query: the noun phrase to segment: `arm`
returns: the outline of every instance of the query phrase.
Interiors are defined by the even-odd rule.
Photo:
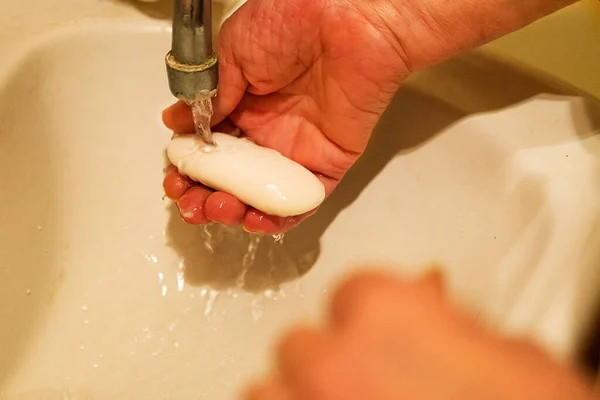
[[[573,4],[576,0],[423,0],[417,1],[395,0],[378,0],[374,8],[371,3],[363,0],[358,7],[373,24],[388,32],[389,38],[395,42],[398,50],[410,71],[418,70],[451,57],[459,53],[487,43],[507,34],[522,28],[539,19],[569,5]]]

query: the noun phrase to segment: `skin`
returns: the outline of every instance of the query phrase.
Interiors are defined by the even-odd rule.
[[[595,398],[590,383],[582,378],[572,367],[556,362],[534,346],[522,340],[504,338],[478,323],[476,319],[452,305],[448,300],[439,274],[431,273],[417,280],[403,280],[377,273],[364,273],[353,277],[340,286],[331,301],[328,322],[322,327],[300,327],[290,332],[277,347],[275,372],[271,378],[251,388],[243,399],[250,400],[449,400],[481,399],[506,400],[591,400]]]
[[[277,150],[311,170],[320,178],[329,195],[364,150],[375,125],[404,80],[409,74],[517,29],[574,1],[572,0],[452,0],[249,0],[226,21],[219,34],[219,91],[214,103],[213,126],[225,122],[215,129],[228,131],[234,125],[257,143]],[[194,185],[170,168],[163,183],[167,196],[177,202],[183,218],[190,223],[220,222],[229,225],[243,224],[247,231],[275,234],[291,229],[312,213],[291,218],[270,216],[243,204],[231,195],[206,188],[190,190]],[[167,127],[181,133],[194,131],[191,113],[186,104],[178,103],[164,111],[163,120]]]

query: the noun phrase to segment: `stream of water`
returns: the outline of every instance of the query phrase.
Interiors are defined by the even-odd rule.
[[[196,132],[208,146],[215,146],[212,136],[210,123],[213,113],[212,96],[208,96],[202,97],[190,104],[191,108]]]

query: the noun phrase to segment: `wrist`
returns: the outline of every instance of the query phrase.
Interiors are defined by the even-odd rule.
[[[380,29],[387,32],[383,33],[388,39],[394,41],[394,46],[399,49],[410,72],[421,69],[451,57],[461,52],[475,48],[521,28],[547,15],[576,2],[576,0],[533,0],[525,1],[503,0],[422,0],[418,1],[404,0],[378,0],[372,1],[354,0],[366,16]]]

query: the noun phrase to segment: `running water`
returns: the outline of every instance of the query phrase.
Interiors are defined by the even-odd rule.
[[[197,100],[191,103],[190,105],[192,113],[196,132],[209,147],[214,147],[215,143],[212,138],[210,122],[213,114],[212,95],[201,97]]]

